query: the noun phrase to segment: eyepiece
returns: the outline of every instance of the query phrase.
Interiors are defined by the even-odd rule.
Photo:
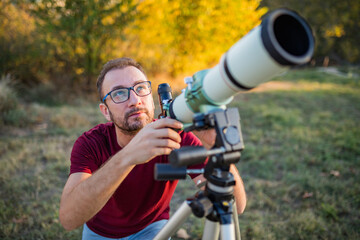
[[[171,101],[172,99],[172,90],[169,84],[167,83],[163,83],[159,85],[158,88],[159,101],[161,102],[166,101]]]
[[[158,86],[158,91],[157,89],[158,94],[159,102],[161,109],[161,113],[158,118],[162,118],[166,117],[166,109],[164,109],[164,106],[172,101],[172,91],[170,85],[167,83],[163,83]]]

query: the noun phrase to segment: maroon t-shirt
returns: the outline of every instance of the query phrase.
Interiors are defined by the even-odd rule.
[[[96,233],[105,237],[114,238],[119,238],[128,236],[141,230],[151,223],[163,219],[169,219],[169,203],[177,185],[178,181],[158,181],[154,180],[154,169],[155,163],[168,163],[168,156],[159,156],[144,164],[136,165],[124,180],[103,208],[91,219],[86,223],[89,228]],[[108,160],[121,149],[117,142],[114,123],[107,123],[105,124],[99,124],[79,137],[73,147],[71,155],[71,161],[70,174],[78,172],[93,173],[98,169]],[[201,145],[201,141],[191,133],[180,132],[181,139],[181,146],[197,145]],[[190,168],[202,168],[205,164],[201,164]]]

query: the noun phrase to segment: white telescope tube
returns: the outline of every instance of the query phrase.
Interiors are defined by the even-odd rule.
[[[237,93],[251,89],[268,80],[292,66],[304,64],[310,61],[314,51],[314,39],[311,30],[306,21],[294,12],[286,9],[279,9],[272,12],[262,21],[261,25],[252,30],[229,49],[222,57],[218,65],[211,69],[204,75],[194,75],[195,82],[191,85],[198,87],[195,89],[187,90],[180,95],[171,103],[169,111],[171,117],[185,123],[192,122],[193,114],[199,112],[199,106],[205,105],[220,106],[228,104]]]

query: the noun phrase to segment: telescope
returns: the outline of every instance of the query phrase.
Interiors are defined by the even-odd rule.
[[[311,29],[303,18],[293,11],[286,9],[278,9],[266,15],[261,24],[236,43],[221,57],[220,61],[215,67],[197,72],[191,77],[184,78],[188,87],[177,97],[173,99],[170,86],[166,84],[160,84],[158,90],[161,113],[158,118],[170,117],[184,123],[185,131],[208,129],[214,129],[216,133],[215,143],[210,150],[200,146],[189,146],[173,150],[169,156],[169,164],[156,164],[154,174],[155,180],[166,180],[185,179],[186,175],[192,173],[202,173],[206,179],[205,190],[201,190],[192,198],[186,200],[154,239],[168,239],[185,220],[192,211],[196,217],[206,217],[203,240],[217,240],[221,232],[221,239],[235,240],[240,238],[240,231],[233,193],[233,188],[236,184],[229,165],[239,162],[244,147],[241,130],[239,113],[237,108],[226,109],[226,105],[230,103],[235,95],[243,91],[247,91],[283,72],[292,66],[302,65],[310,61],[314,51],[314,40]],[[194,169],[186,170],[187,166],[203,162],[208,158],[204,169]]]
[[[162,112],[162,117],[167,116],[180,121],[186,125],[191,123],[195,113],[205,113],[213,111],[215,109],[225,109],[227,105],[233,100],[234,95],[251,89],[294,66],[305,64],[310,61],[314,51],[314,38],[310,27],[304,19],[295,12],[287,9],[278,9],[265,15],[260,25],[252,30],[245,36],[237,42],[221,57],[220,61],[215,67],[197,72],[191,77],[184,78],[188,86],[179,96],[172,100],[166,100],[160,101]],[[164,85],[160,88],[164,89]]]

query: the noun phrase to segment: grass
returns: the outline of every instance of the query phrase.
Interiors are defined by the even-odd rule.
[[[360,206],[359,196],[360,190],[359,178],[360,156],[360,130],[359,126],[360,110],[359,80],[340,78],[337,82],[334,76],[327,83],[325,79],[329,76],[312,71],[295,71],[278,79],[284,82],[291,79],[295,79],[294,84],[298,86],[306,82],[306,88],[252,93],[240,95],[233,105],[239,108],[242,118],[242,124],[245,142],[247,147],[244,151],[242,160],[238,166],[244,179],[248,195],[248,204],[246,212],[240,218],[244,239],[358,239],[360,235],[360,215],[357,210]],[[318,88],[324,84],[332,84],[330,88]]]
[[[240,161],[237,165],[246,187],[248,203],[244,214],[239,217],[242,239],[360,239],[360,231],[360,80],[358,76],[340,77],[310,69],[293,71],[276,78],[275,88],[260,88],[237,96],[230,106],[239,108],[245,148]],[[69,157],[73,142],[83,132],[100,122],[104,121],[95,104],[84,104],[80,106],[58,105],[47,105],[36,103],[18,103],[13,109],[7,110],[7,122],[1,122],[0,131],[0,239],[80,239],[81,229],[70,232],[63,230],[59,223],[58,216],[59,199],[69,171]],[[196,191],[190,180],[181,181],[171,204],[173,211],[188,197],[192,196]],[[182,227],[191,235],[191,239],[201,239],[203,220],[191,216]]]
[[[69,106],[47,107],[36,104],[30,104],[23,110],[28,118],[26,128],[3,126],[0,136],[0,197],[0,239],[79,239],[80,231],[68,232],[64,231],[58,222],[58,209],[61,192],[68,175],[70,153],[74,139],[84,131],[101,120],[94,106],[85,106],[74,108]]]

